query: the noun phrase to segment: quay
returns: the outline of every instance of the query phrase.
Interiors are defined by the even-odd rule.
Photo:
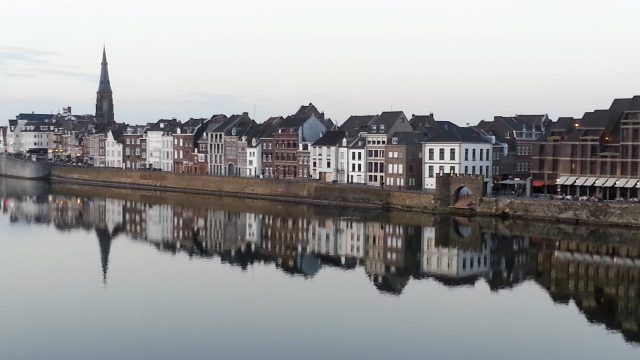
[[[433,192],[409,191],[394,191],[373,187],[335,184],[312,181],[299,181],[199,175],[176,174],[163,172],[120,170],[116,169],[66,167],[53,166],[52,171],[52,180],[58,183],[99,186],[126,189],[150,190],[160,192],[182,193],[270,200],[319,205],[390,210],[400,210],[427,213],[450,213],[456,215],[471,215],[574,224],[640,227],[640,206],[634,203],[612,202],[583,202],[575,201],[520,198],[497,198],[482,196],[483,181],[481,177],[447,175],[439,176],[437,190]],[[464,208],[460,208],[459,203],[465,203]]]

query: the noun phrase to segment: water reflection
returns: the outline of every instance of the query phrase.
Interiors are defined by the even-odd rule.
[[[432,279],[448,287],[472,286],[479,280],[485,281],[492,291],[512,288],[527,280],[536,280],[556,303],[566,304],[573,300],[589,321],[622,333],[627,341],[640,342],[640,251],[638,231],[513,222],[505,223],[489,219],[475,219],[414,214],[352,213],[346,210],[332,210],[284,205],[259,207],[255,202],[239,204],[240,200],[202,199],[180,195],[162,197],[156,194],[55,186],[52,192],[48,187],[3,180],[0,184],[2,213],[15,222],[52,225],[61,232],[79,229],[94,231],[99,243],[102,281],[107,284],[111,243],[121,236],[151,245],[160,251],[173,254],[184,253],[191,257],[215,258],[244,270],[256,262],[271,264],[292,276],[312,278],[326,266],[347,270],[363,267],[369,280],[380,292],[400,296],[410,280]],[[239,211],[249,208],[256,212]]]

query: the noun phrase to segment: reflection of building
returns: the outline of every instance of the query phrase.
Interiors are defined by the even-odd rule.
[[[604,324],[611,329],[620,329],[627,340],[640,341],[640,245],[599,241],[580,241],[563,239],[558,241],[545,241],[538,255],[538,280],[549,292],[554,301],[566,303],[572,299],[590,321]]]
[[[421,270],[424,274],[443,278],[444,280],[458,281],[486,276],[490,268],[490,250],[489,243],[472,230],[466,219],[454,220],[453,226],[424,227],[422,231]]]

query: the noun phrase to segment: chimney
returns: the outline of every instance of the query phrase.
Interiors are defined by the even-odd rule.
[[[247,117],[248,116],[248,112],[242,112],[242,116]]]

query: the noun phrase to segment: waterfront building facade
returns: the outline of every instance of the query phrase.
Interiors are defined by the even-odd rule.
[[[467,127],[459,127],[449,122],[443,130],[427,137],[423,145],[423,169],[424,179],[423,188],[427,190],[436,190],[436,176],[446,174],[483,175],[488,187],[491,182],[492,142],[475,129]]]
[[[422,144],[426,139],[425,135],[415,132],[396,132],[389,136],[385,150],[385,187],[394,190],[401,190],[405,189],[416,190],[422,189]]]
[[[626,199],[639,197],[637,185],[640,179],[640,95],[632,98],[615,99],[609,108],[585,113],[581,119],[570,119],[551,128],[533,147],[533,185],[536,192],[556,193],[575,196],[597,197],[603,199]]]
[[[365,148],[366,152],[366,181],[367,185],[376,186],[384,186],[385,182],[385,151],[388,135],[397,132],[409,132],[413,131],[412,127],[403,112],[399,111],[394,111],[390,112],[384,112],[377,116],[368,124],[368,128],[365,136],[366,142]]]
[[[338,151],[346,138],[346,132],[339,130],[328,131],[320,138],[311,145],[311,168],[312,178],[318,180],[326,182],[344,182],[345,176],[344,172],[345,166],[345,153]],[[339,176],[343,180],[339,181]],[[338,163],[342,160],[342,164]]]

